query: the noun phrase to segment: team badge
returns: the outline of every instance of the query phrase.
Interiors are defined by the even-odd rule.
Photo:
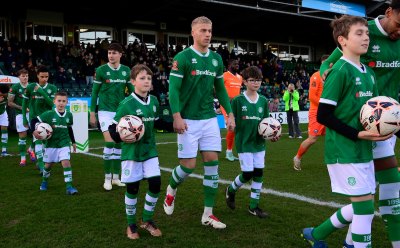
[[[178,150],[181,151],[183,150],[183,144],[178,144]]]
[[[170,69],[177,71],[179,70],[178,65],[178,61],[174,60],[176,61],[173,61],[172,68]]]
[[[356,179],[354,177],[350,177],[346,180],[348,180],[348,183],[351,187],[352,186],[356,185]]]
[[[51,89],[48,89],[47,92],[49,94],[51,94],[52,90],[51,92]]]
[[[164,109],[163,111],[163,115],[168,116],[169,114],[169,110],[168,109]]]
[[[218,61],[216,59],[212,59],[212,63],[216,68],[218,65]]]
[[[259,107],[258,110],[259,113],[262,113],[263,112],[263,108],[261,107]]]
[[[124,175],[127,176],[131,175],[130,174],[130,170],[129,169],[125,169],[124,171]]]
[[[156,106],[153,106],[153,111],[156,112],[157,112],[157,110]]]
[[[122,75],[125,76],[127,75],[126,71],[122,71]]]
[[[66,122],[68,123],[69,122],[69,118],[66,118]]]

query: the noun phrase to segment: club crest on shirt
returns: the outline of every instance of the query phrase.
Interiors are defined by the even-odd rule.
[[[212,59],[212,62],[213,66],[217,67],[218,65],[218,61],[216,59]]]
[[[262,113],[263,112],[263,108],[261,107],[259,107],[258,110],[259,113]]]
[[[157,112],[157,110],[156,106],[153,106],[153,111],[156,112]]]
[[[127,75],[126,71],[122,71],[122,76],[126,76]]]

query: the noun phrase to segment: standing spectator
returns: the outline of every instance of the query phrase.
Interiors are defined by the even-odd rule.
[[[233,130],[235,123],[228,96],[223,81],[223,62],[221,56],[208,49],[212,34],[212,21],[206,17],[202,16],[193,20],[191,27],[194,44],[175,56],[170,76],[170,103],[173,116],[173,126],[178,135],[178,149],[179,165],[173,169],[166,192],[166,197],[164,201],[164,211],[169,215],[173,214],[177,187],[195,170],[197,153],[199,148],[202,155],[204,170],[203,186],[204,190],[204,210],[201,220],[201,224],[218,229],[223,229],[227,226],[212,214],[218,189],[218,154],[221,150],[221,136],[214,108],[214,90],[218,99],[229,115],[227,125],[228,129]]]
[[[301,131],[299,127],[299,119],[298,115],[299,107],[299,93],[295,88],[293,83],[288,84],[288,89],[284,92],[283,99],[285,103],[285,111],[287,115],[287,120],[289,128],[289,138],[293,138],[294,136],[294,131],[295,131],[297,138],[302,138],[301,133]]]
[[[93,84],[95,71],[95,67],[93,63],[92,59],[87,59],[83,66],[82,67],[82,73],[86,78],[86,85],[88,85]]]
[[[294,164],[293,167],[295,170],[300,171],[301,169],[301,161],[302,157],[308,150],[317,140],[319,136],[325,135],[325,126],[324,126],[317,122],[317,111],[319,102],[323,89],[323,82],[320,75],[320,71],[316,71],[310,79],[309,97],[311,105],[310,106],[309,115],[308,134],[308,138],[302,142],[300,146],[296,155],[293,159]],[[329,56],[325,55],[321,59],[322,64]]]

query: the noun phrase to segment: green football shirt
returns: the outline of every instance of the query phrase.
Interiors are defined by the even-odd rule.
[[[44,122],[48,124],[53,128],[53,132],[52,137],[45,142],[45,148],[56,148],[69,147],[71,142],[68,131],[68,127],[73,125],[73,116],[71,112],[65,111],[62,116],[55,108],[54,110],[50,110],[45,112],[41,114],[38,118],[40,122]]]
[[[53,98],[54,100],[55,95],[57,92],[57,87],[51,84],[47,83],[42,87],[37,83],[31,83],[33,84],[28,84],[28,85],[25,90],[23,97],[29,101],[29,106],[28,104],[29,112],[29,121],[38,116],[46,111],[53,109],[53,105],[48,104],[48,103],[45,98],[46,96],[51,102]],[[39,89],[35,91],[35,86],[39,86]]]
[[[374,72],[370,68],[364,65],[363,69],[343,57],[335,63],[327,77],[325,82],[323,91],[320,99],[320,103],[330,104],[335,106],[334,116],[342,122],[360,131],[364,130],[359,119],[359,113],[362,106],[367,100],[378,95]],[[354,141],[327,127],[325,142],[325,162],[328,164],[343,163],[364,163],[372,160],[372,141],[358,139]]]
[[[220,55],[210,50],[204,54],[197,51],[192,46],[175,55],[170,75],[170,99],[169,97],[172,113],[180,112],[182,118],[194,120],[203,120],[212,118],[216,116],[214,108],[214,88],[217,95],[217,98],[219,94],[227,99],[219,99],[221,104],[225,104],[228,108],[227,113],[231,112],[229,104],[229,99],[223,83],[223,70],[224,66]]]
[[[236,149],[238,153],[243,153],[248,152],[253,153],[257,152],[264,151],[266,147],[265,145],[265,141],[262,136],[258,134],[258,126],[262,119],[269,117],[269,113],[268,102],[264,96],[258,95],[257,99],[253,102],[246,96],[246,92],[232,99],[232,110],[235,117],[236,128],[235,129],[235,143]]]
[[[156,151],[155,136],[153,131],[154,125],[154,121],[158,119],[159,115],[159,102],[155,96],[149,95],[147,102],[144,102],[140,99],[133,93],[123,100],[119,106],[114,119],[114,123],[118,123],[121,118],[126,115],[134,115],[142,119],[145,127],[145,132],[143,136],[139,141],[132,143],[122,143],[122,147],[121,158],[122,161],[129,160],[140,162],[145,161],[154,157],[158,156],[157,149]]]
[[[23,99],[23,95],[25,91],[25,90],[28,85],[25,86],[25,87],[20,83],[16,84],[14,84],[10,89],[9,94],[10,96],[14,96],[14,103],[20,106],[22,106]],[[15,111],[16,115],[21,114],[22,114],[22,110],[18,109],[15,109]]]
[[[103,111],[116,112],[119,104],[125,97],[125,91],[127,87],[130,94],[133,90],[133,86],[130,82],[130,68],[124,65],[119,65],[118,69],[111,68],[108,63],[101,66],[96,69],[96,77],[94,81],[94,85],[92,90],[91,111],[95,111],[96,106],[98,103],[98,110]]]
[[[361,62],[373,69],[376,77],[379,95],[388,96],[397,100],[399,99],[398,95],[400,88],[400,40],[392,41],[382,27],[379,21],[383,16],[379,16],[379,17],[368,22],[370,43],[367,53],[361,56]],[[321,74],[328,69],[330,63],[335,63],[342,55],[342,51],[338,48],[336,48],[329,58],[321,65]]]

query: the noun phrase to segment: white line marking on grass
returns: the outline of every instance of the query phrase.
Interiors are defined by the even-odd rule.
[[[315,205],[326,206],[333,208],[340,208],[344,206],[346,206],[345,205],[334,202],[326,202],[315,199],[300,195],[292,193],[286,192],[282,192],[271,189],[268,189],[262,188],[261,191],[263,193],[274,195],[276,196],[288,198],[313,204]],[[103,156],[98,154],[90,153],[81,153],[81,154],[99,158],[102,158]],[[192,177],[200,179],[203,179],[203,175],[193,173],[189,175]],[[226,185],[230,184],[230,181],[223,179],[219,178],[219,183]],[[172,168],[159,167],[163,171],[172,172]],[[240,188],[244,188],[249,190],[252,188],[248,185],[244,185]],[[175,142],[168,142],[171,143],[177,143]]]

